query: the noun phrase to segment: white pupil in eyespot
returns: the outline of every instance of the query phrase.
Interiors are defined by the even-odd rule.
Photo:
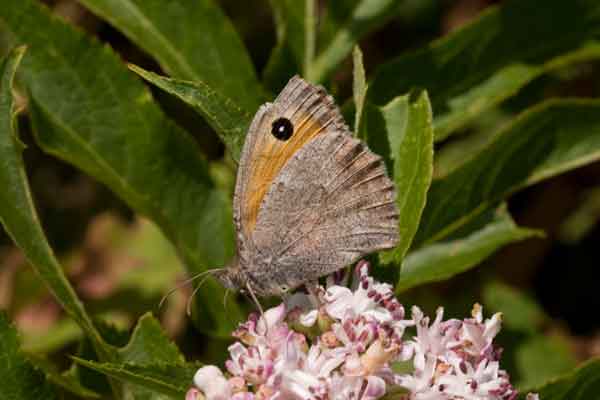
[[[279,140],[284,141],[288,140],[292,136],[294,129],[293,125],[289,119],[281,117],[283,118],[279,118],[272,123],[272,127],[271,132],[273,136]]]

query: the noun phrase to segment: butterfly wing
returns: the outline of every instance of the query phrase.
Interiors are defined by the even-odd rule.
[[[295,153],[274,179],[260,207],[253,236],[257,254],[269,263],[268,267],[255,262],[260,271],[248,271],[260,280],[268,283],[275,282],[281,291],[292,288],[337,270],[374,251],[396,247],[399,238],[398,225],[398,215],[393,184],[387,176],[382,159],[373,153],[360,141],[351,137],[346,127],[339,127],[335,130],[316,137]],[[264,288],[265,292],[276,293],[277,288]]]
[[[314,86],[295,76],[288,83],[273,103],[268,103],[260,107],[254,118],[247,135],[240,159],[234,199],[234,220],[238,234],[238,249],[243,258],[245,247],[252,247],[252,240],[260,207],[275,178],[296,152],[315,137],[334,132],[344,125],[343,119],[335,107],[333,99],[327,95],[323,88]],[[288,119],[293,127],[293,134],[285,140],[279,139],[272,134],[273,123],[282,118]]]

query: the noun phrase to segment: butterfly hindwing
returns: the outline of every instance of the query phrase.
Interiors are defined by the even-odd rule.
[[[260,208],[253,237],[257,252],[267,255],[273,269],[262,271],[248,271],[252,275],[275,274],[282,275],[265,278],[287,282],[286,286],[293,287],[335,271],[374,251],[394,247],[398,241],[398,216],[393,185],[387,175],[381,158],[373,153],[360,141],[351,137],[347,132],[340,131],[315,138],[292,157],[274,180]]]

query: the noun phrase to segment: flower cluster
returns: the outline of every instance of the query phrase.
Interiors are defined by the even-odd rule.
[[[492,343],[500,328],[501,319],[499,313],[487,320],[483,319],[481,307],[475,305],[472,318],[461,320],[454,319],[443,321],[443,309],[439,309],[432,324],[417,307],[413,307],[411,318],[406,318],[403,306],[395,299],[391,286],[374,280],[368,273],[368,263],[360,261],[356,268],[352,289],[342,285],[340,275],[329,277],[326,287],[318,286],[308,294],[296,293],[279,306],[269,309],[261,316],[254,314],[232,334],[239,340],[229,347],[230,358],[226,363],[226,375],[215,366],[204,366],[194,376],[195,387],[188,392],[186,399],[229,400],[306,399],[339,400],[352,399],[375,400],[392,391],[399,394],[393,398],[408,400],[514,400],[518,394],[510,384],[508,374],[499,368],[500,351]],[[414,368],[411,373],[399,374],[392,368],[396,362],[412,362]],[[415,336],[404,335],[408,327],[416,330]],[[535,400],[538,396],[532,395],[527,400]]]

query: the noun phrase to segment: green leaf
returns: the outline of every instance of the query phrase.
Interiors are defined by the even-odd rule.
[[[57,367],[48,360],[36,357],[30,355],[29,358],[31,363],[36,367],[43,371],[47,380],[62,389],[80,397],[94,399],[102,397],[99,394],[87,388],[80,383],[75,376],[68,374],[62,374],[58,371]]]
[[[140,318],[128,343],[118,350],[118,362],[108,363],[101,363],[77,357],[73,357],[78,364],[133,385],[126,385],[124,389],[131,392],[135,399],[156,398],[156,392],[180,398],[190,386],[194,372],[198,369],[198,365],[186,364],[182,355],[174,343],[166,336],[159,323],[151,314],[147,313]]]
[[[591,162],[600,158],[600,100],[567,100],[550,100],[523,113],[510,124],[499,130],[492,141],[481,152],[459,167],[440,179],[433,180],[428,196],[428,203],[423,213],[420,226],[415,239],[415,245],[422,245],[442,239],[466,224],[480,213],[517,190],[550,177]]]
[[[322,43],[330,43],[337,33],[350,17],[353,11],[361,0],[343,0],[339,1],[329,2],[326,5],[321,11],[319,15],[319,41]]]
[[[39,221],[28,185],[22,157],[23,144],[18,140],[16,123],[14,117],[14,100],[12,94],[13,81],[18,67],[25,52],[25,47],[17,47],[2,64],[0,86],[0,185],[5,188],[0,193],[0,218],[6,231],[20,248],[52,292],[57,300],[67,312],[79,325],[94,343],[96,349],[104,359],[110,359],[110,350],[102,340],[69,282],[47,241]]]
[[[139,365],[145,365],[157,363],[182,363],[184,359],[176,345],[167,337],[159,323],[149,312],[140,318],[127,345],[119,349],[118,353],[121,362]]]
[[[553,380],[542,386],[530,391],[539,393],[540,399],[547,400],[586,400],[597,399],[600,392],[600,359],[596,358],[588,361],[571,373]],[[527,391],[523,391],[523,393],[519,396],[518,400],[525,400]]]
[[[550,379],[573,370],[577,363],[569,342],[566,338],[553,335],[537,335],[526,340],[515,349],[515,361],[516,367],[514,372],[518,373],[519,379],[516,383],[520,387],[534,387],[542,385]]]
[[[277,30],[277,34],[278,44],[283,45],[284,42],[289,49],[295,63],[301,67],[305,58],[304,53],[306,49],[305,43],[306,35],[306,1],[290,0],[270,0],[269,2],[272,9]]]
[[[355,115],[354,134],[358,135],[360,131],[360,125],[367,88],[365,73],[363,62],[363,55],[359,46],[355,46],[353,52],[353,94],[355,109]]]
[[[454,97],[448,101],[448,111],[440,114],[434,121],[435,135],[435,140],[439,141],[445,139],[451,134],[464,126],[485,111],[499,104],[504,100],[514,95],[525,85],[542,75],[551,71],[571,64],[600,58],[600,43],[591,42],[574,51],[561,55],[541,64],[515,63],[505,67],[497,71],[487,79],[463,93]]]
[[[78,382],[84,387],[106,397],[110,395],[110,389],[109,381],[106,376],[89,369],[81,367],[74,362],[67,371],[62,373],[66,379]],[[94,322],[102,337],[106,342],[115,347],[115,353],[113,362],[119,362],[119,356],[117,352],[117,348],[124,346],[128,343],[129,337],[128,330],[120,328],[111,323],[108,323],[102,319],[95,319]],[[91,343],[88,338],[83,338],[79,343],[77,351],[77,357],[85,359],[99,361]],[[119,387],[119,393],[123,391],[123,387]]]
[[[178,364],[150,364],[142,366],[128,363],[121,364],[99,363],[78,358],[73,356],[75,361],[81,365],[110,376],[124,382],[146,388],[154,392],[161,393],[176,399],[180,399],[192,385],[193,377],[195,373],[201,365],[192,363]]]
[[[400,241],[398,245],[393,251],[382,254],[382,262],[387,263],[395,261],[399,264],[404,256],[418,227],[421,214],[425,206],[427,193],[431,180],[432,173],[433,145],[433,133],[431,123],[431,110],[426,92],[398,97],[383,107],[367,107],[364,118],[362,138],[366,136],[369,143],[375,151],[385,156],[389,156],[393,165],[393,177],[397,197],[396,201],[400,216],[399,221]],[[381,145],[379,141],[384,132],[387,137],[387,143]]]
[[[128,67],[147,81],[170,94],[175,96],[191,106],[203,116],[223,141],[234,159],[238,161],[244,141],[246,132],[252,119],[252,115],[244,111],[234,100],[224,97],[202,82],[190,82],[164,77],[148,71],[134,65]]]
[[[363,37],[367,34],[383,25],[392,18],[400,10],[401,0],[362,0],[357,4],[352,13],[323,51],[319,53],[309,71],[308,77],[311,81],[318,82],[323,82],[334,72],[337,67],[350,53],[355,44]],[[407,90],[396,92],[397,94],[409,91]],[[390,97],[386,102],[391,101]]]
[[[542,324],[548,318],[540,306],[529,296],[501,282],[491,282],[484,287],[483,292],[484,305],[495,312],[502,312],[503,316],[503,326],[511,330],[517,331],[529,334],[533,334],[539,330]]]
[[[495,218],[481,229],[472,233],[465,237],[446,242],[429,245],[408,254],[403,263],[399,281],[395,288],[398,293],[422,284],[441,281],[445,280],[476,266],[491,254],[506,244],[522,240],[539,234],[537,231],[518,227],[503,207],[496,212]]]
[[[164,70],[176,78],[195,81],[210,87],[227,97],[236,99],[240,105],[251,112],[263,102],[263,90],[258,81],[250,58],[240,38],[229,20],[218,6],[211,0],[171,0],[167,2],[160,0],[78,0],[99,16],[108,21],[149,54],[157,59]]]
[[[491,7],[469,24],[421,49],[401,56],[383,65],[377,70],[370,87],[368,99],[378,104],[385,104],[399,93],[403,93],[414,87],[426,88],[431,96],[433,108],[436,112],[436,138],[443,138],[483,110],[505,99],[539,74],[564,63],[598,57],[598,46],[589,42],[600,35],[600,3],[594,0],[578,0],[570,2],[548,0],[541,9],[537,0],[508,0],[499,7]]]
[[[468,161],[473,158],[488,145],[495,140],[498,127],[506,125],[514,115],[510,114],[497,108],[486,111],[470,123],[470,132],[463,135],[457,135],[451,140],[439,147],[434,160],[434,172],[433,179],[438,179],[442,178]]]
[[[311,80],[311,71],[315,55],[316,47],[317,9],[317,0],[304,0],[305,5],[304,24],[304,47],[303,70],[303,75],[307,77],[307,79]]]
[[[6,315],[0,311],[0,374],[2,377],[2,394],[9,397],[2,397],[14,400],[20,400],[41,399],[50,400],[59,398],[55,389],[46,379],[43,372],[35,368],[24,356],[19,350],[19,342],[15,328],[10,324]]]
[[[272,50],[267,63],[263,71],[263,80],[265,85],[274,92],[280,91],[288,81],[291,75],[296,74],[300,74],[303,65],[305,46],[304,42],[305,38],[305,18],[306,5],[304,1],[294,0],[270,0],[269,3],[271,8],[276,29],[276,35],[277,39],[275,47]]]
[[[223,266],[234,254],[234,235],[230,199],[214,185],[209,175],[208,166],[192,138],[165,117],[145,86],[133,77],[110,48],[103,46],[49,14],[43,6],[31,0],[9,0],[3,2],[0,25],[9,31],[11,37],[29,43],[30,51],[23,61],[22,75],[31,97],[30,105],[36,139],[43,150],[71,163],[103,182],[134,209],[156,222],[175,245],[190,271],[199,272],[210,266]],[[232,327],[221,306],[213,300],[222,297],[224,290],[212,279],[198,294],[207,306],[207,319],[214,324],[205,326],[209,334],[227,335]],[[242,314],[232,302],[232,321]]]

